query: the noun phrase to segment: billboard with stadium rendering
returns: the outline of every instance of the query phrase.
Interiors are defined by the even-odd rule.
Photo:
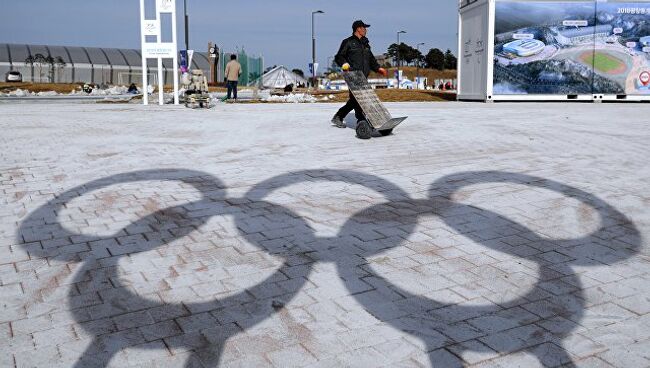
[[[493,95],[530,95],[534,94],[557,95],[605,94],[612,95],[650,95],[650,1],[551,1],[496,0],[495,13]]]

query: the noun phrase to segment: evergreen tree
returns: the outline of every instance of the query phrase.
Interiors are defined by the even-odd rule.
[[[457,68],[457,59],[449,49],[445,52],[444,59],[444,65],[445,69],[454,70],[458,69]]]
[[[419,62],[423,57],[422,53],[420,51],[415,48],[408,46],[408,48],[404,57],[404,61],[405,60],[407,64],[412,64],[415,62]]]
[[[425,57],[425,63],[427,68],[442,70],[445,68],[445,55],[440,49],[434,48],[429,51]]]
[[[406,64],[410,64],[419,59],[422,54],[417,49],[410,46],[404,43],[400,43],[400,46],[395,43],[390,45],[387,51],[387,54],[396,61],[396,65],[402,62],[406,62]]]

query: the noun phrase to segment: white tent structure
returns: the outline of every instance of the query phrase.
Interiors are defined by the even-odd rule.
[[[296,87],[299,83],[302,84],[307,85],[308,81],[307,79],[289,70],[283,66],[278,66],[265,73],[262,77],[262,84],[264,88],[284,88],[288,85],[292,84]]]

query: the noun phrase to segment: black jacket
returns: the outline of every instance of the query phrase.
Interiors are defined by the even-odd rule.
[[[369,40],[365,37],[359,38],[354,35],[351,36],[343,41],[335,58],[336,63],[341,67],[346,63],[350,64],[352,70],[362,70],[366,77],[369,75],[371,70],[377,72],[380,67],[371,50]]]

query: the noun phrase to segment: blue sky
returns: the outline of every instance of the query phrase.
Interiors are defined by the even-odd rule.
[[[389,44],[396,42],[396,31],[407,30],[407,34],[401,36],[401,40],[414,46],[418,43],[425,42],[424,50],[434,47],[456,51],[457,17],[457,0],[359,0],[355,1],[331,0],[188,0],[190,19],[190,48],[205,51],[210,40],[229,51],[244,47],[249,54],[263,54],[267,66],[281,64],[306,70],[311,58],[311,11],[322,10],[327,13],[316,17],[317,54],[320,64],[327,63],[327,57],[335,54],[341,40],[351,34],[351,23],[357,18],[371,24],[369,36],[375,53],[384,52]],[[2,2],[0,14],[0,43],[19,43],[99,47],[139,48],[139,0],[8,0]],[[183,0],[177,0],[179,12],[179,47],[184,44],[182,13]]]

